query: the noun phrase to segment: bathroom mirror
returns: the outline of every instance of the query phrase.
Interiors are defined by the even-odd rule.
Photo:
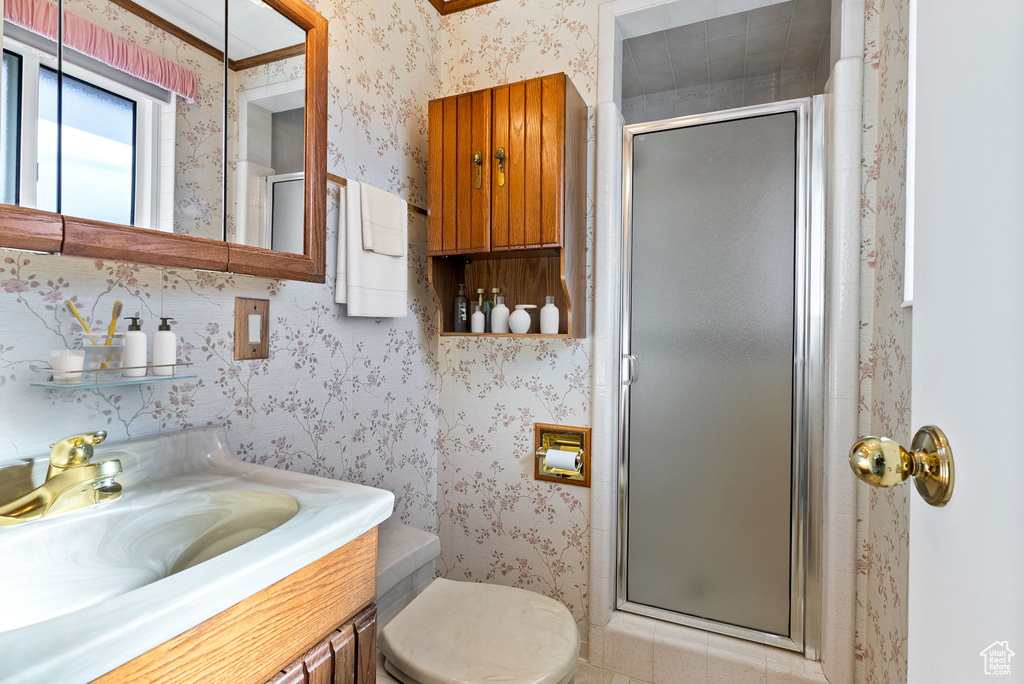
[[[322,282],[324,278],[326,179],[326,20],[300,0],[62,0],[63,18],[55,0],[5,0],[4,107],[2,114],[3,196],[0,205],[0,246],[60,252],[74,255]],[[59,32],[64,38],[59,62],[55,44]]]
[[[139,0],[134,5],[113,0],[63,0],[64,12],[62,71],[59,204],[56,210],[64,216],[222,241],[224,222],[225,0]],[[46,86],[56,100],[56,81]]]
[[[59,6],[57,0],[40,0],[29,2],[8,0],[2,4],[4,17],[2,35],[3,52],[0,109],[0,244],[44,251],[60,250],[62,238],[62,223],[56,208],[57,107],[52,90],[40,92],[40,78],[50,85],[59,71],[57,41]]]
[[[289,19],[264,4],[250,0],[228,0],[229,32],[228,110],[229,114],[228,213],[226,232],[228,241],[278,251],[301,254],[303,250],[305,154],[305,32]]]

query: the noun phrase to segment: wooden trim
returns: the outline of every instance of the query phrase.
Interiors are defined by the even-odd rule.
[[[61,251],[64,232],[63,219],[61,215],[33,209],[10,205],[0,205],[0,247],[57,253]]]
[[[132,13],[153,25],[218,60],[224,60],[224,51],[210,44],[162,17],[130,0],[109,0],[114,4]],[[237,60],[228,60],[228,67],[234,71],[239,71],[301,55],[305,53],[305,44],[298,44],[272,51]]]
[[[300,0],[266,0],[267,5],[307,31],[306,45],[305,120],[305,201],[303,254],[292,254],[253,246],[228,243],[228,271],[263,277],[324,283],[326,278],[326,188],[327,110],[328,105],[327,90],[327,20]]]
[[[377,531],[375,527],[351,542],[202,623],[95,680],[93,684],[119,684],[125,682],[160,682],[164,684],[258,684],[271,678],[374,600],[376,589]]]
[[[229,60],[229,68],[235,71],[240,71],[298,56],[305,55],[306,47],[304,43],[295,45],[237,60]]]
[[[587,105],[569,77],[564,77],[564,123],[562,129],[564,135],[563,172],[564,191],[562,196],[563,208],[559,229],[561,233],[559,237],[564,244],[563,257],[563,273],[565,293],[568,300],[567,317],[569,323],[568,332],[572,337],[586,338],[586,228],[587,200],[586,196],[587,178]]]
[[[233,243],[226,243],[228,252],[228,262],[225,270],[229,272],[267,278],[321,283],[325,283],[325,253],[326,245],[324,241],[319,265],[309,256],[278,251],[248,245]],[[326,241],[326,224],[321,222],[319,231]]]
[[[322,27],[324,31],[324,42],[326,46],[327,20],[314,9],[300,0],[263,0],[266,5],[277,11],[309,34],[309,32]],[[307,34],[307,47],[309,42]]]
[[[428,0],[437,12],[443,16],[498,1],[496,0]]]
[[[109,0],[113,3],[132,13],[168,33],[191,45],[203,52],[219,60],[223,60],[224,52],[158,15],[130,0]]]
[[[64,242],[62,252],[67,255],[122,261],[160,266],[226,271],[228,264],[228,243],[221,241],[72,217],[64,216]]]
[[[326,175],[327,181],[335,184],[341,187],[348,187],[348,179],[338,175],[328,172]],[[411,203],[407,203],[408,209],[411,212],[425,216],[429,216],[429,212],[428,210]]]

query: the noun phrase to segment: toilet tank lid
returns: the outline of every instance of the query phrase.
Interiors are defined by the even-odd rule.
[[[413,574],[420,568],[434,561],[440,555],[440,544],[437,535],[411,527],[392,518],[378,526],[377,597],[383,596],[400,582]]]

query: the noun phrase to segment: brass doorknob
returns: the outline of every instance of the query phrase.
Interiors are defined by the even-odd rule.
[[[882,487],[893,487],[913,476],[917,490],[928,504],[939,507],[943,506],[950,500],[954,485],[954,465],[952,451],[944,434],[938,427],[926,426],[915,433],[910,452],[896,442],[884,437],[866,437],[858,441],[852,448],[849,458],[851,468],[859,479],[873,486]]]

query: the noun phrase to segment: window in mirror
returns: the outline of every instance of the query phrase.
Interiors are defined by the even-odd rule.
[[[55,41],[32,33],[5,21],[3,27],[3,87],[2,110],[3,203],[51,211],[56,209],[56,102],[43,101],[39,89],[40,79],[44,69],[54,69],[57,65]]]
[[[15,205],[19,203],[19,179],[21,124],[21,98],[22,94],[21,79],[22,59],[16,54],[4,49],[2,67],[2,83],[3,91],[0,103],[0,156],[2,156],[2,167],[0,167],[0,184],[3,190],[1,203]]]
[[[64,113],[61,125],[61,190],[60,213],[125,225],[135,225],[136,183],[136,122],[138,106],[136,101],[66,74],[62,78],[63,108]],[[41,102],[52,103],[52,107],[40,108],[40,142],[55,138],[58,77],[55,70],[44,67],[40,72],[39,92]],[[42,165],[40,171],[40,187],[52,188],[55,196],[56,182],[45,180]],[[47,174],[57,175],[54,169],[47,169]],[[47,151],[55,156],[56,150]]]
[[[299,254],[304,252],[305,199],[305,31],[275,10],[257,0],[229,0],[229,85],[230,101],[228,198],[228,240],[238,243]]]
[[[117,0],[63,0],[67,29],[62,54],[66,74],[111,94],[106,98],[91,90],[92,97],[72,101],[65,90],[63,117],[66,126],[70,117],[105,122],[108,151],[102,152],[62,148],[62,212],[71,216],[218,240],[224,238],[224,75],[225,9],[224,0],[140,0],[130,3]],[[84,192],[96,183],[108,188],[106,195],[117,202],[88,203],[69,194],[76,188]],[[114,186],[111,150],[117,150],[117,182]],[[132,196],[128,197],[123,179],[132,177]],[[127,102],[134,103],[134,116],[128,116]],[[117,107],[120,113],[115,120],[110,109]],[[68,155],[78,155],[73,164]]]

